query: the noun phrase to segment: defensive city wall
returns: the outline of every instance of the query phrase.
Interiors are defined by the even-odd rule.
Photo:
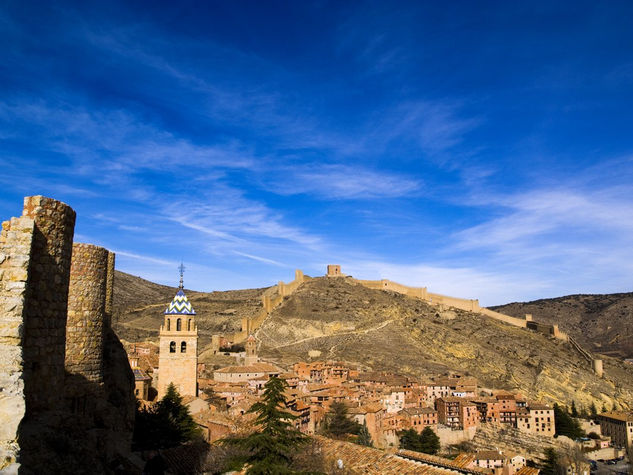
[[[56,460],[54,439],[76,446],[77,470],[84,464],[93,474],[102,472],[96,458],[78,459],[99,447],[102,458],[112,460],[131,443],[134,413],[133,378],[123,349],[110,328],[115,255],[103,248],[87,244],[73,243],[75,212],[66,204],[41,196],[25,197],[22,216],[3,222],[0,240],[0,470],[4,473],[56,471],[50,460]]]
[[[291,295],[304,282],[312,278],[308,276],[305,276],[301,270],[295,270],[295,280],[285,284],[283,281],[279,281],[277,285],[270,287],[262,296],[262,308],[256,316],[252,318],[242,318],[241,325],[241,331],[228,335],[227,337],[231,342],[240,343],[246,341],[249,335],[253,333],[259,328],[270,313],[283,301],[284,297]],[[212,340],[213,349],[217,351],[219,348],[219,336],[215,336]]]

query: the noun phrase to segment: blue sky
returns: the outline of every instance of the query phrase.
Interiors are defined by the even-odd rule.
[[[320,276],[328,263],[341,263],[344,272],[360,278],[385,278],[455,296],[478,299],[484,305],[577,293],[633,291],[633,31],[631,2],[172,2],[28,2],[8,0],[0,8],[0,217],[19,215],[23,195],[44,194],[69,203],[78,212],[75,240],[102,245],[117,252],[118,269],[162,283],[177,285],[177,264],[186,263],[186,287],[202,290],[260,287],[292,278],[295,267]]]

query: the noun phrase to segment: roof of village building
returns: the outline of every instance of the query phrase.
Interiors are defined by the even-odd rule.
[[[500,451],[494,450],[486,450],[482,451],[476,452],[475,456],[475,460],[503,460],[507,457],[499,452]]]
[[[430,414],[437,413],[437,411],[436,410],[430,407],[410,407],[412,408],[407,408],[403,409],[399,412],[404,413],[410,415]]]
[[[633,412],[617,411],[604,412],[606,413],[599,414],[600,416],[620,421],[627,422],[633,422]]]
[[[133,370],[135,381],[145,381],[153,379],[147,375],[144,371],[139,368],[134,368]]]
[[[540,471],[538,468],[537,468],[525,466],[521,468],[514,474],[517,475],[538,475]]]
[[[363,414],[380,412],[383,408],[381,404],[373,404],[369,403],[371,404],[367,404],[360,406],[353,406],[348,409],[348,413],[353,414]]]
[[[552,407],[546,404],[535,402],[529,402],[528,406],[529,410],[552,410]]]
[[[252,365],[244,366],[230,366],[213,371],[217,373],[272,373],[281,373],[281,370],[272,364],[260,362],[261,363],[253,363]]]
[[[469,466],[474,462],[475,458],[473,454],[465,453],[459,453],[456,458],[452,461],[460,467],[464,468]]]
[[[409,460],[384,451],[348,442],[334,440],[320,436],[316,436],[325,459],[334,463],[340,459],[343,464],[343,468],[347,473],[356,474],[378,473],[387,475],[414,474],[442,475],[450,473],[450,470],[428,465],[422,465],[413,460]]]
[[[488,469],[477,467],[467,467],[462,459],[458,460],[452,460],[437,456],[431,455],[409,450],[400,449],[396,453],[397,456],[406,458],[410,460],[414,460],[431,466],[442,471],[437,473],[446,473],[445,471],[449,471],[470,474],[484,474],[488,475],[492,473],[492,471]]]
[[[193,308],[191,304],[188,300],[182,288],[180,288],[164,313],[166,314],[185,315],[195,315],[196,313]]]

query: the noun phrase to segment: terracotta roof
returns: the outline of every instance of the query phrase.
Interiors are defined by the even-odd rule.
[[[429,407],[413,407],[409,408],[405,408],[398,412],[402,413],[405,412],[410,415],[429,414],[436,413],[438,412],[434,409]]]
[[[455,462],[457,461],[436,456],[413,451],[400,449],[396,452],[398,456],[417,461],[433,466],[435,468],[443,469],[441,473],[445,473],[445,470],[456,471],[460,473],[471,474],[484,474],[489,475],[493,472],[491,470],[478,467],[466,468],[460,465],[464,462],[463,461]]]
[[[504,460],[506,457],[502,454],[499,452],[495,450],[486,450],[484,451],[480,451],[475,454],[475,460]]]
[[[475,458],[473,454],[464,453],[460,453],[453,461],[455,464],[463,468],[466,468],[474,462]]]
[[[410,474],[443,475],[451,472],[442,468],[419,464],[415,462],[378,449],[361,446],[357,444],[334,440],[320,436],[315,436],[321,446],[322,454],[326,459],[335,463],[338,459],[342,461],[345,473],[356,474],[378,474],[393,475]]]
[[[600,414],[601,417],[604,417],[621,421],[628,422],[632,422],[633,420],[633,412],[615,411],[612,411]]]
[[[528,405],[529,410],[552,410],[552,407],[546,404],[540,403],[530,402]]]
[[[540,471],[539,469],[532,467],[525,466],[518,470],[515,474],[516,475],[538,475]]]
[[[279,373],[282,371],[275,366],[268,363],[255,363],[248,366],[231,366],[219,369],[214,371],[216,373],[257,373],[264,372],[275,373]]]

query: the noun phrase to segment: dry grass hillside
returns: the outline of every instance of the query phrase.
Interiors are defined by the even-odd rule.
[[[301,359],[309,360],[309,352],[320,351],[320,358],[337,359],[358,363],[370,368],[398,371],[419,377],[443,371],[458,371],[476,376],[487,387],[521,390],[531,397],[564,403],[575,402],[588,407],[592,401],[611,403],[615,401],[629,407],[633,400],[633,367],[613,358],[605,358],[606,380],[597,378],[588,365],[567,343],[502,323],[480,315],[458,310],[440,312],[422,301],[386,291],[367,289],[348,278],[318,278],[305,283],[271,314],[258,332],[264,356],[288,363]]]
[[[177,292],[178,288],[155,284],[141,278],[117,271],[115,276],[114,291],[114,328],[120,339],[127,342],[148,340],[157,342],[159,329],[164,317],[163,313]],[[197,322],[200,338],[200,347],[202,348],[210,343],[212,333],[218,333],[239,331],[241,323],[241,318],[246,316],[253,317],[261,308],[261,296],[266,288],[204,293],[184,289],[197,314]]]
[[[491,388],[518,389],[532,397],[555,402],[569,403],[573,400],[587,408],[591,402],[612,404],[614,400],[624,407],[633,407],[633,367],[613,358],[605,358],[606,379],[597,378],[587,364],[568,344],[473,313],[457,310],[439,311],[423,302],[400,294],[363,287],[350,278],[316,278],[305,283],[272,312],[256,334],[261,342],[260,355],[281,364],[310,359],[309,352],[320,352],[318,359],[335,359],[363,365],[367,368],[402,372],[418,377],[449,371],[457,371],[476,376],[484,386]],[[177,289],[158,285],[118,272],[115,281],[115,329],[125,341],[156,340],[164,311]],[[209,343],[211,334],[239,330],[242,316],[255,316],[261,308],[261,296],[266,288],[206,293],[186,291],[198,315],[197,320],[201,335],[200,354]]]
[[[514,316],[521,316],[531,313],[535,320],[551,323],[558,323],[561,329],[575,338],[589,349],[602,354],[625,358],[633,358],[633,293],[620,293],[603,295],[573,295],[550,299],[546,299],[522,303],[512,303],[492,308],[497,311]]]

